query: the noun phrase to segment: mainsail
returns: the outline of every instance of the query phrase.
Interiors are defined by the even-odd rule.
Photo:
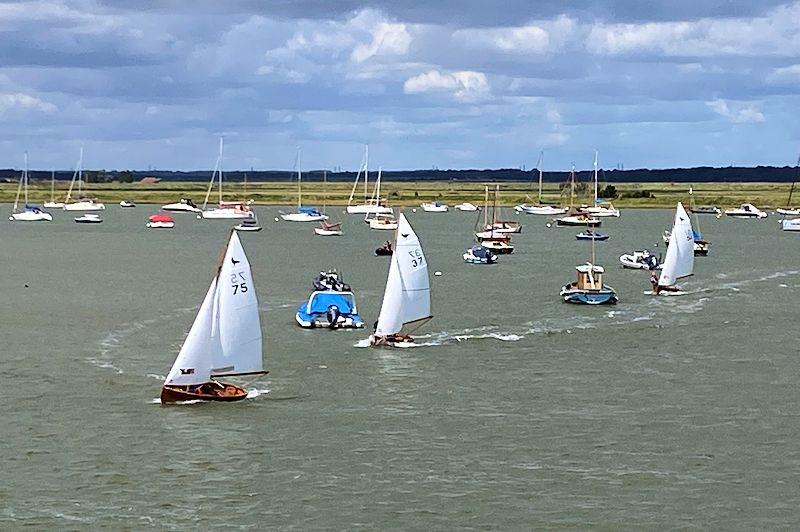
[[[262,350],[262,339],[257,300],[248,261],[236,232],[232,231],[222,262],[213,280],[187,337],[165,382],[166,385],[189,385],[206,383],[213,377],[263,373]]]
[[[424,256],[420,242],[405,216],[401,213],[398,220],[395,243],[382,305],[375,334],[380,337],[400,333],[404,325],[431,317],[430,290],[427,261]]]
[[[677,206],[675,218],[661,275],[658,284],[662,286],[673,286],[678,279],[692,275],[694,260],[694,239],[690,219],[680,201]]]

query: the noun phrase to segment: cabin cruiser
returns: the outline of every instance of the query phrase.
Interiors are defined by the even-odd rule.
[[[497,255],[482,245],[474,245],[463,254],[463,260],[468,263],[473,264],[493,264],[497,262]]]
[[[598,200],[594,206],[582,206],[581,210],[595,217],[619,217],[621,212],[617,209],[609,202]]]
[[[567,213],[567,209],[553,205],[535,205],[521,204],[514,207],[515,211],[519,213],[539,215],[546,215],[555,216]]]
[[[370,229],[377,230],[396,230],[398,226],[398,222],[393,214],[380,213],[376,213],[371,215],[366,215],[365,222],[369,224]]]
[[[198,218],[201,219],[241,219],[254,218],[255,214],[246,203],[240,202],[221,202],[217,208],[214,208],[200,211]]]
[[[119,206],[122,208],[135,208],[136,206],[134,202],[126,200],[123,200],[119,202]]]
[[[694,240],[693,247],[695,256],[707,256],[710,248],[711,243],[703,239],[701,234],[694,230],[692,230],[693,240]],[[665,230],[662,237],[665,244],[669,247],[671,232],[670,230]]]
[[[624,254],[619,257],[619,260],[623,268],[655,270],[660,268],[658,257],[652,254],[647,250],[640,251],[633,251],[632,253]]]
[[[460,211],[469,212],[475,212],[479,210],[479,207],[471,203],[467,202],[463,203],[462,203],[455,205],[455,208]]]
[[[781,225],[783,231],[788,231],[793,232],[800,231],[800,218],[794,218],[792,219],[786,219],[782,220]]]
[[[83,196],[81,196],[77,202],[69,203],[65,203],[62,208],[67,211],[90,211],[105,210],[105,205],[102,203],[98,203],[94,198]]]
[[[170,229],[174,228],[175,224],[174,220],[170,214],[157,213],[149,217],[146,226],[147,228],[162,229]]]
[[[603,284],[602,279],[604,272],[604,267],[589,263],[576,266],[577,277],[576,281],[563,286],[559,294],[565,302],[571,303],[595,305],[606,304],[615,304],[619,301],[615,291],[612,287]]]
[[[191,199],[187,198],[181,198],[179,202],[168,204],[161,207],[162,210],[172,212],[187,212],[200,213],[201,209],[195,205],[195,204]]]
[[[718,216],[722,215],[722,210],[715,206],[705,205],[700,205],[702,206],[697,206],[693,208],[689,209],[689,212],[696,214],[709,214]]]
[[[329,329],[346,328],[362,328],[364,324],[363,320],[358,313],[353,293],[349,291],[326,290],[322,291],[314,291],[310,296],[307,302],[300,305],[296,313],[296,320],[301,327],[308,328],[324,327]]]
[[[298,207],[296,212],[281,214],[281,218],[285,221],[298,222],[314,222],[327,220],[328,216],[323,214],[315,207]]]
[[[24,210],[20,212],[14,212],[9,217],[9,221],[52,221],[52,215],[35,205],[26,205]]]
[[[573,208],[568,211],[565,216],[555,219],[557,226],[581,226],[596,227],[600,226],[602,222],[598,219],[589,214]]]
[[[322,270],[314,279],[312,283],[314,290],[319,291],[331,290],[348,292],[351,291],[350,285],[344,282],[335,270],[330,270],[326,272]]]
[[[606,234],[592,231],[591,228],[576,234],[576,239],[581,240],[585,240],[604,241],[608,239],[610,235]]]
[[[75,223],[93,224],[102,223],[102,219],[99,215],[95,214],[84,214],[84,215],[74,218]]]
[[[760,210],[750,203],[745,203],[740,205],[740,207],[731,209],[725,209],[724,214],[731,217],[746,218],[756,218],[760,219],[768,217],[768,213]]]
[[[447,212],[449,208],[446,204],[443,204],[437,200],[431,203],[422,203],[421,208],[426,212]]]

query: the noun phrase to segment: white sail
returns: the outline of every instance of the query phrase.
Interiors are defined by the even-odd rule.
[[[678,279],[692,275],[694,260],[694,239],[690,219],[680,201],[677,206],[675,218],[663,267],[659,282],[659,286],[673,286]]]
[[[223,260],[217,275],[213,280],[187,337],[165,381],[165,385],[187,385],[207,383],[212,377],[263,372],[262,339],[257,300],[248,261],[236,232],[232,232]]]
[[[219,338],[220,349],[214,352],[213,359],[212,376],[253,373],[263,371],[262,352],[262,335],[256,294],[249,263],[237,233],[233,231],[218,276],[218,283],[212,334]]]
[[[394,248],[381,309],[375,335],[384,336],[399,333],[404,325],[431,317],[430,290],[427,262],[424,256],[419,240],[402,212],[398,221]]]

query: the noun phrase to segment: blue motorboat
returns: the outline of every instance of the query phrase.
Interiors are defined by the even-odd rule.
[[[464,261],[471,264],[493,264],[497,262],[497,255],[482,245],[474,245],[463,254]]]
[[[329,329],[346,328],[362,328],[364,324],[363,320],[358,313],[353,293],[348,291],[324,290],[326,291],[316,291],[311,294],[307,302],[299,306],[296,315],[296,320],[301,327],[308,328],[324,327]]]
[[[581,240],[585,240],[604,241],[608,239],[610,235],[602,233],[593,231],[590,229],[588,229],[582,232],[581,232],[576,235],[576,239]]]
[[[602,277],[604,273],[604,268],[590,263],[586,263],[576,267],[577,275],[577,280],[562,287],[560,294],[564,301],[570,303],[594,305],[609,304],[615,304],[619,301],[615,291],[612,287],[603,284]]]

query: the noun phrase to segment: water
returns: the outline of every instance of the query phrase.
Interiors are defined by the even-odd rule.
[[[157,401],[161,385],[205,293],[230,222],[197,221],[179,213],[174,231],[145,230],[144,221],[154,208],[140,205],[135,211],[110,207],[101,226],[77,226],[65,212],[50,224],[0,223],[2,262],[0,324],[4,373],[0,526],[69,529],[210,527],[308,529],[487,529],[623,527],[720,529],[789,528],[799,520],[800,412],[796,382],[800,373],[796,322],[800,267],[797,236],[779,232],[775,217],[762,221],[700,218],[705,237],[713,242],[710,257],[696,259],[696,275],[685,283],[692,294],[673,298],[648,298],[648,272],[617,269],[619,254],[652,245],[671,222],[672,212],[626,210],[621,219],[602,222],[611,239],[596,245],[598,259],[622,299],[616,307],[584,307],[561,304],[557,290],[574,276],[574,265],[587,259],[592,244],[574,240],[575,229],[545,227],[545,218],[524,215],[524,232],[513,240],[518,249],[495,266],[466,265],[459,258],[470,242],[474,214],[407,213],[423,243],[431,268],[444,274],[431,278],[435,319],[420,331],[422,347],[401,350],[357,348],[369,331],[304,331],[294,325],[294,309],[308,294],[312,277],[322,268],[337,267],[354,286],[362,314],[369,325],[376,319],[388,261],[371,253],[389,233],[372,232],[356,217],[344,218],[344,238],[314,237],[310,225],[271,222],[278,209],[258,208],[264,232],[241,235],[253,268],[263,314],[267,376],[251,383],[255,397],[237,405],[203,404],[163,407]]]

